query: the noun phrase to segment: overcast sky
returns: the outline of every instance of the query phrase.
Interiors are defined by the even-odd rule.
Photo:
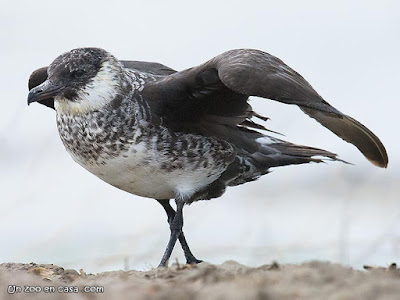
[[[352,181],[393,185],[400,180],[399,102],[400,70],[400,4],[396,1],[206,1],[183,1],[6,1],[2,1],[0,16],[0,51],[1,57],[0,88],[2,95],[2,116],[0,120],[0,182],[2,193],[0,224],[2,228],[9,226],[10,231],[1,233],[0,237],[10,239],[10,246],[0,259],[7,260],[34,260],[42,250],[43,241],[60,242],[55,238],[62,232],[67,235],[70,223],[77,222],[81,228],[105,219],[99,211],[99,218],[87,221],[90,210],[109,211],[116,207],[149,213],[157,210],[157,217],[164,218],[156,205],[148,201],[130,196],[104,184],[74,163],[63,148],[56,129],[54,112],[40,105],[26,106],[28,76],[34,70],[48,64],[61,53],[77,47],[94,46],[104,48],[120,59],[131,60],[157,61],[179,70],[199,64],[227,50],[238,48],[256,48],[277,56],[305,77],[326,100],[343,112],[359,120],[379,136],[387,148],[389,156],[389,168],[385,170],[375,168],[351,145],[346,143],[305,115],[297,108],[263,99],[255,99],[251,102],[256,111],[271,117],[266,127],[285,134],[288,141],[323,148],[339,154],[341,158],[354,163],[355,167],[333,162],[323,166],[317,165],[301,166],[279,169],[252,185],[241,187],[241,195],[250,195],[253,190],[259,191],[264,184],[277,186],[302,182],[300,186],[309,188],[324,179],[339,175]],[[27,230],[38,237],[38,241],[30,240],[24,244],[21,238]],[[133,228],[129,235],[141,234],[133,219],[129,221]],[[54,253],[54,262],[67,262]],[[116,216],[101,230],[113,226]],[[62,224],[56,230],[50,230],[56,221]],[[102,209],[96,208],[96,203],[102,203]],[[26,249],[16,254],[15,249]],[[110,236],[115,235],[114,228]]]

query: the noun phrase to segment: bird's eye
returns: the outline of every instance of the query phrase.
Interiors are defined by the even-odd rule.
[[[83,69],[78,69],[76,70],[75,70],[70,73],[71,77],[76,78],[83,76],[85,74],[85,70]]]

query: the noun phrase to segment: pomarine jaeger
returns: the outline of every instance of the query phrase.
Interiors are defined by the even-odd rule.
[[[323,99],[302,76],[276,57],[258,50],[242,49],[228,51],[198,66],[179,72],[158,63],[119,60],[105,50],[97,48],[78,48],[60,55],[49,66],[34,71],[30,77],[28,103],[37,102],[55,109],[58,131],[65,148],[75,161],[92,173],[113,186],[136,195],[156,199],[163,207],[167,215],[171,233],[169,241],[159,266],[166,266],[175,244],[179,239],[188,264],[201,262],[191,252],[183,232],[183,206],[196,201],[220,197],[228,186],[234,186],[258,179],[273,167],[322,161],[326,159],[339,160],[336,154],[321,149],[293,144],[266,134],[264,126],[255,122],[255,118],[263,120],[267,119],[253,111],[248,102],[249,96],[257,96],[289,104],[295,104],[304,112],[341,138],[357,147],[371,163],[379,167],[387,167],[388,157],[385,148],[377,136],[359,122],[336,109]],[[170,199],[175,199],[176,211],[170,206]]]

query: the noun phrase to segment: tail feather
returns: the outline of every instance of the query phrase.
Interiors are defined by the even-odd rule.
[[[294,144],[290,143],[278,143],[270,146],[278,150],[284,155],[289,155],[292,159],[297,158],[303,158],[308,159],[312,162],[322,162],[327,159],[335,161],[339,161],[347,164],[351,164],[348,162],[338,158],[336,154],[322,149]]]
[[[319,163],[329,160],[338,161],[345,163],[347,162],[338,158],[336,154],[322,149],[293,144],[279,139],[259,134],[255,140],[259,145],[258,150],[252,153],[241,150],[239,150],[235,160],[222,175],[221,179],[225,181],[230,186],[234,186],[258,179],[262,175],[269,173],[269,169],[275,167],[308,163],[312,162]]]

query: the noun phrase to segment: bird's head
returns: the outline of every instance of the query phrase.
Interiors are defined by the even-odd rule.
[[[59,113],[66,114],[84,114],[99,109],[113,100],[121,92],[124,73],[122,64],[114,57],[103,49],[95,48],[78,48],[65,53],[56,58],[47,69],[39,69],[32,74],[29,83],[30,91],[28,97],[28,103],[37,102],[49,106],[53,103],[50,101],[54,99],[54,107]]]

